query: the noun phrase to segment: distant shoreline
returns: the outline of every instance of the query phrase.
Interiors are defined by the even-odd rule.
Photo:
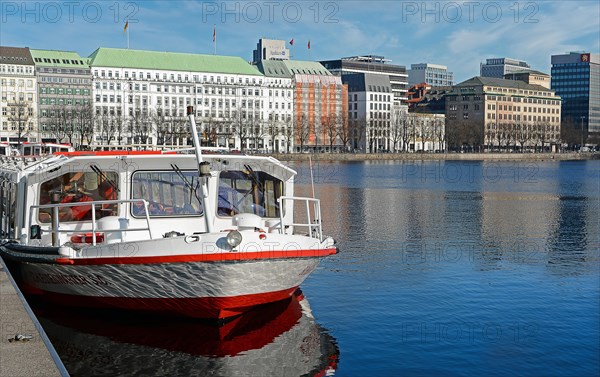
[[[569,153],[395,153],[375,154],[353,153],[321,153],[309,154],[305,153],[277,154],[266,154],[282,161],[308,161],[310,157],[314,161],[362,161],[385,160],[414,161],[439,160],[486,161],[558,161],[581,160],[600,160],[600,153],[577,153],[571,152]]]

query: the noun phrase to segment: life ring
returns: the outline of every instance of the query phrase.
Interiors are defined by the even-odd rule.
[[[70,239],[72,243],[81,244],[92,244],[94,236],[90,231],[89,233],[77,234],[72,235]],[[104,233],[97,232],[95,233],[96,243],[103,243],[104,241]]]

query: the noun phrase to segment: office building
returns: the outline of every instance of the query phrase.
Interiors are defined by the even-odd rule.
[[[92,78],[88,59],[80,56],[76,52],[30,49],[31,55],[34,61],[38,85],[38,118],[41,141],[66,142],[76,146],[89,144],[93,140],[94,132],[93,112],[91,107],[92,91]]]
[[[563,99],[562,106],[562,119],[566,132],[574,135],[566,135],[568,140],[564,140],[571,144],[600,143],[600,55],[588,53],[571,52],[567,54],[555,55],[551,56],[551,88]]]
[[[506,74],[516,71],[520,71],[532,69],[527,62],[510,58],[491,58],[486,60],[486,62],[480,64],[480,77],[487,77],[498,78],[503,79]]]
[[[408,82],[411,87],[418,84],[425,83],[431,86],[449,86],[453,85],[453,73],[448,71],[447,66],[428,63],[421,63],[419,64],[411,64],[411,68],[408,72]]]
[[[387,78],[390,83],[393,96],[393,103],[394,107],[399,108],[406,105],[408,84],[408,76],[405,66],[390,64],[391,60],[383,58],[383,56],[369,55],[363,56],[356,56],[333,60],[321,61],[322,65],[333,74],[340,76],[357,73],[366,73],[380,75]]]
[[[542,86],[521,81],[483,77],[474,77],[453,87],[452,91],[446,94],[446,116],[447,122],[446,137],[451,148],[488,150],[529,149],[548,150],[556,147],[560,142],[560,114],[561,100],[554,91]]]
[[[253,63],[257,65],[260,61],[267,60],[290,60],[290,51],[286,47],[286,41],[282,40],[277,40],[267,39],[261,38],[257,44],[257,48],[253,52]]]

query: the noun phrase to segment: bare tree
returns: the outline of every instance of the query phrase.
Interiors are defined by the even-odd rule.
[[[296,135],[296,139],[300,146],[300,152],[303,152],[305,144],[308,143],[309,138],[310,134],[310,129],[306,115],[302,114],[299,119],[297,117],[295,124]]]
[[[143,144],[147,144],[151,134],[153,133],[153,125],[152,121],[150,117],[146,112],[142,112],[138,110],[129,118],[128,130],[129,134],[133,137],[135,143]]]
[[[361,145],[363,138],[366,138],[366,132],[367,124],[365,118],[361,118],[359,119],[354,119],[349,122],[349,126],[350,132],[352,136],[353,142],[353,149],[357,148]]]
[[[34,117],[32,104],[23,100],[21,100],[8,103],[7,107],[8,115],[7,119],[13,131],[15,131],[17,135],[17,144],[19,147],[24,136],[33,130],[32,121]]]
[[[232,134],[239,139],[240,143],[240,150],[243,152],[251,135],[250,124],[249,126],[246,112],[239,108],[233,112],[231,126]]]
[[[275,152],[276,139],[277,137],[280,133],[278,122],[275,118],[275,116],[273,113],[269,114],[269,120],[265,128],[265,133],[268,137],[270,141],[271,145],[271,152]]]
[[[285,122],[284,127],[282,134],[286,142],[286,149],[287,153],[291,153],[291,145],[293,144],[295,135],[295,128],[293,127],[293,123],[291,120],[291,118],[287,118]]]
[[[56,105],[48,110],[48,121],[49,123],[47,131],[49,134],[59,142],[63,142],[67,138],[70,144],[73,145],[74,130],[73,127],[73,114],[71,110],[64,105]]]
[[[79,142],[80,148],[85,143],[89,146],[92,144],[94,135],[94,118],[93,107],[90,102],[87,104],[77,105],[71,108],[73,124],[73,131]]]
[[[342,112],[341,121],[337,126],[337,134],[343,147],[343,151],[346,152],[348,151],[348,145],[352,137],[350,123],[352,122],[348,120],[348,112]]]
[[[334,114],[330,114],[323,117],[322,120],[323,130],[327,139],[329,143],[329,151],[331,154],[333,150],[333,146],[336,140],[338,127],[337,124],[337,116]]]

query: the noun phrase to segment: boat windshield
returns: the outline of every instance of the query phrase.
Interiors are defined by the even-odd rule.
[[[133,174],[132,181],[132,199],[146,199],[149,203],[149,213],[150,217],[186,216],[198,216],[203,214],[201,203],[196,193],[199,195],[199,180],[197,171],[155,171],[153,172],[137,172]],[[133,203],[131,212],[134,217],[141,217],[145,216],[144,208],[141,203]]]
[[[118,181],[117,173],[113,172],[104,172],[103,176],[95,172],[70,172],[44,182],[40,185],[39,204],[81,203],[94,201],[113,200],[117,199],[117,192],[113,183]],[[82,204],[81,206],[59,207],[59,221],[84,221],[92,219],[92,210],[91,205]],[[97,219],[107,216],[112,216],[117,215],[117,204],[98,204],[96,207],[96,217]],[[43,208],[39,210],[38,220],[42,223],[50,223],[52,210],[49,208]]]
[[[233,216],[240,213],[251,213],[263,217],[270,217],[275,218],[280,216],[280,211],[278,200],[283,191],[283,182],[280,180],[264,172],[256,172],[249,169],[242,171],[225,171],[221,172],[219,180],[219,193],[217,214],[220,216]]]

